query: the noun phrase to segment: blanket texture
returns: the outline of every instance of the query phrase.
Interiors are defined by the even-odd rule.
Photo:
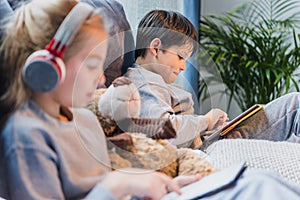
[[[278,173],[283,177],[289,180],[300,184],[300,144],[296,143],[284,142],[277,142],[262,140],[233,139],[232,139],[225,139],[214,143],[208,147],[207,152],[212,163],[216,168],[222,169],[230,166],[241,161],[246,161],[249,169],[266,169],[274,171]]]

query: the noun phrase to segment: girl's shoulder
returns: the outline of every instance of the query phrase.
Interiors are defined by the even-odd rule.
[[[21,147],[24,146],[31,147],[41,146],[38,144],[47,143],[51,143],[54,134],[58,134],[63,130],[70,129],[73,127],[72,125],[52,118],[45,113],[35,105],[31,103],[26,103],[26,104],[13,113],[9,118],[1,131],[1,138],[3,142],[7,145],[17,145]]]
[[[29,137],[33,134],[38,130],[40,131],[44,131],[47,127],[48,126],[47,121],[44,116],[40,114],[35,112],[31,109],[30,110],[27,106],[23,106],[12,114],[7,120],[5,125],[2,130],[2,137]]]
[[[46,147],[51,143],[51,137],[49,137],[49,132],[51,132],[46,123],[43,123],[41,119],[34,117],[33,113],[20,109],[15,112],[7,121],[1,132],[1,148],[4,152],[4,155],[10,155],[14,154],[18,151],[27,149],[28,150],[33,150],[41,152],[45,152]]]

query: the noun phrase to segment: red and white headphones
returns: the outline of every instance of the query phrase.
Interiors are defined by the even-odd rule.
[[[52,90],[60,83],[64,81],[66,72],[64,63],[62,59],[64,53],[69,44],[70,44],[77,33],[79,29],[86,19],[90,16],[93,11],[93,7],[85,3],[78,3],[69,13],[65,18],[59,27],[53,39],[46,46],[44,50],[39,50],[31,54],[27,59],[23,68],[22,76],[24,80],[28,87],[35,91],[40,92],[48,92]]]

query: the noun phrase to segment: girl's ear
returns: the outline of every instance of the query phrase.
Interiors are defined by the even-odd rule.
[[[161,40],[159,38],[155,38],[151,41],[150,45],[149,50],[150,48],[150,53],[156,57],[158,53],[158,50],[161,49]]]

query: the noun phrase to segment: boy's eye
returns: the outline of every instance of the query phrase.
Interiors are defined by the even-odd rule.
[[[182,56],[178,55],[178,57],[180,60],[184,59]]]

